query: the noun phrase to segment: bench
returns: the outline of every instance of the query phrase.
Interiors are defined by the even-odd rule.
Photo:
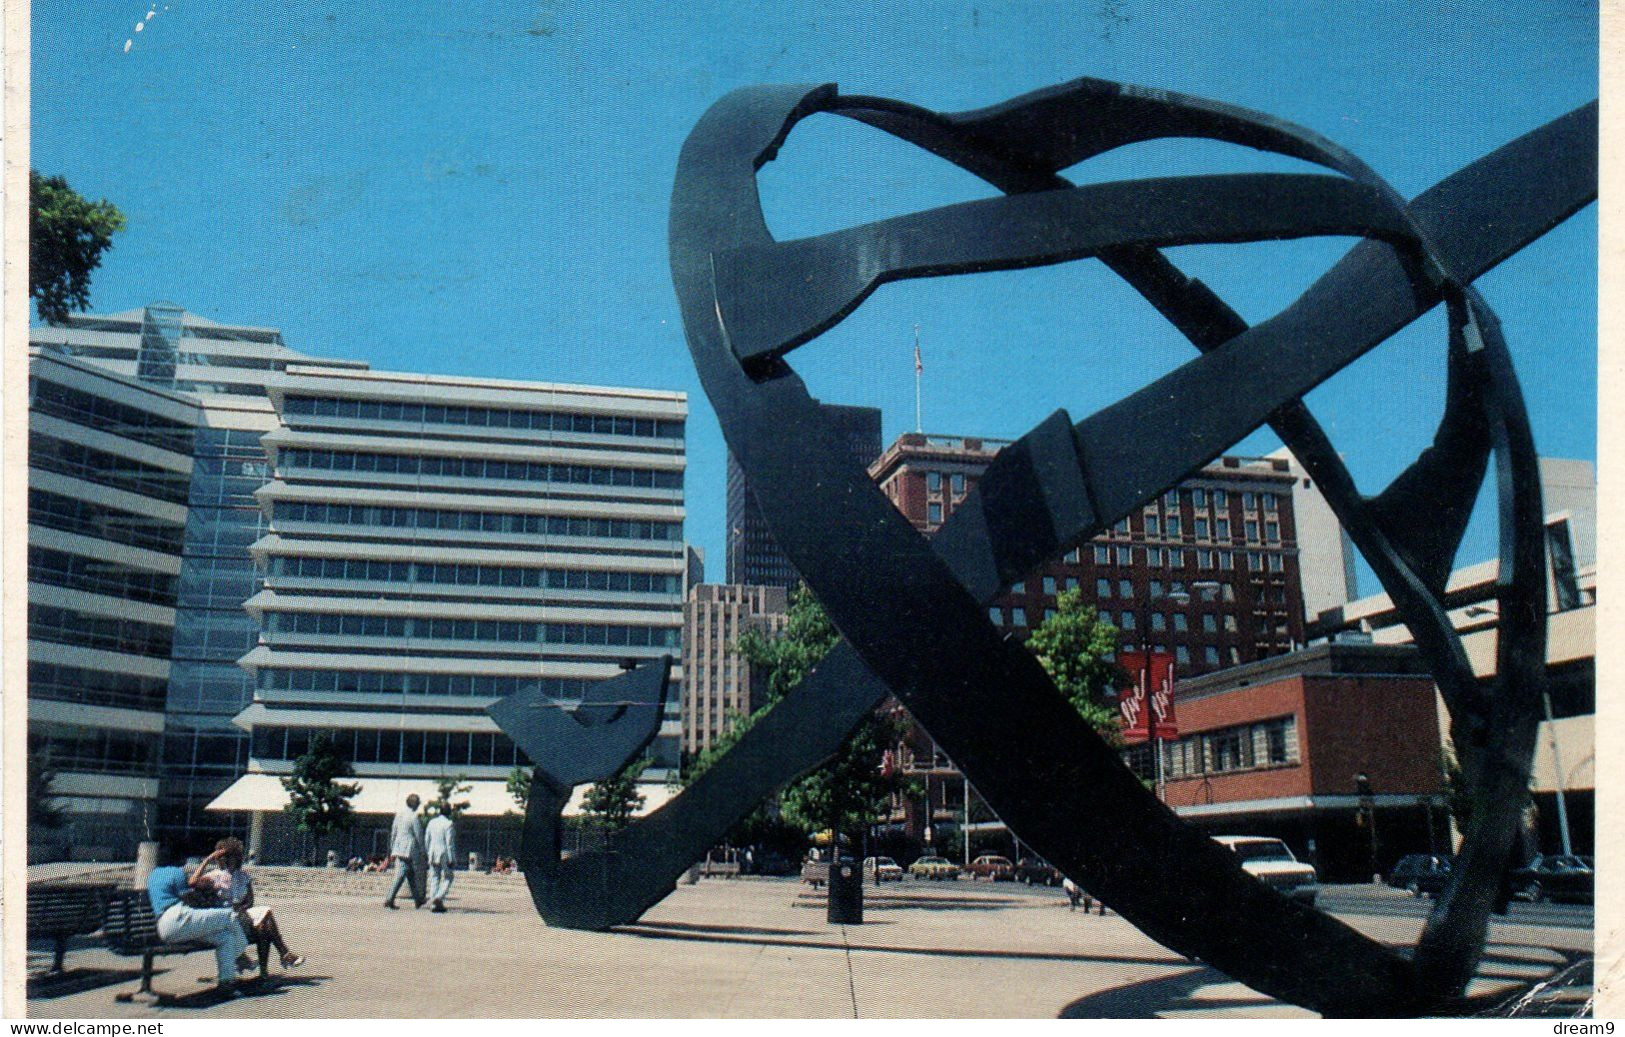
[[[63,973],[68,938],[75,935],[87,935],[102,927],[110,887],[70,887],[29,889],[27,894],[26,927],[28,939],[49,938],[54,942],[53,962],[49,975]]]
[[[214,945],[203,941],[164,942],[159,935],[147,892],[140,890],[120,890],[114,892],[107,904],[106,916],[102,926],[108,949],[117,955],[128,957],[140,956],[143,960],[139,989],[117,995],[116,1001],[129,1002],[139,999],[148,1003],[160,999],[152,987],[155,958],[159,956],[183,955],[201,951],[214,953]]]

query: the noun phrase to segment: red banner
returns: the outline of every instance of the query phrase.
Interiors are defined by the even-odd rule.
[[[1123,740],[1129,744],[1138,744],[1148,740],[1148,684],[1150,706],[1155,712],[1155,733],[1159,740],[1177,737],[1178,731],[1174,705],[1174,657],[1166,653],[1151,653],[1148,666],[1146,652],[1121,652],[1118,657],[1119,663],[1131,678],[1131,683],[1119,691],[1119,708]]]

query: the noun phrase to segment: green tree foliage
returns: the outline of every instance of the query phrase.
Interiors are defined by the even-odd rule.
[[[590,787],[583,800],[584,819],[591,825],[607,832],[614,832],[626,827],[636,810],[644,804],[645,798],[637,789],[636,780],[651,762],[648,758],[641,758],[631,762],[615,775]]]
[[[354,818],[350,801],[360,790],[360,786],[338,780],[355,776],[350,763],[338,750],[331,737],[325,734],[319,734],[311,740],[308,750],[294,761],[292,777],[280,779],[290,798],[286,810],[293,818],[297,827],[318,837],[346,830],[353,826]]]
[[[105,200],[90,202],[74,191],[62,177],[46,177],[30,170],[30,246],[29,291],[41,319],[51,324],[65,324],[71,311],[89,308],[90,275],[100,264],[102,255],[111,245],[111,236],[125,228],[125,216],[111,203]]]
[[[437,797],[426,805],[425,810],[426,816],[431,817],[443,814],[448,816],[454,821],[461,817],[470,807],[470,800],[455,798],[471,792],[472,786],[463,774],[450,777],[441,777],[437,782]]]
[[[753,667],[766,675],[767,695],[770,704],[777,701],[806,676],[838,641],[840,637],[821,605],[805,586],[799,586],[791,593],[786,626],[771,639],[755,629],[746,630],[738,639],[737,652]]]
[[[516,765],[506,778],[506,790],[517,806],[518,811],[522,813],[527,810],[533,776],[532,770],[522,765]]]
[[[886,807],[890,796],[901,788],[899,777],[881,774],[882,754],[902,737],[902,718],[891,713],[867,716],[835,756],[822,767],[791,784],[778,796],[781,819],[809,833],[829,830],[849,834],[868,826]],[[728,734],[697,759],[690,775],[696,776],[731,747],[768,710],[812,671],[839,639],[839,634],[815,597],[803,585],[792,593],[786,626],[771,639],[754,629],[740,636],[736,650],[753,668],[765,676],[767,701],[762,709],[733,725]]]
[[[61,826],[64,820],[63,810],[55,803],[53,789],[56,773],[45,754],[31,752],[27,756],[27,787],[28,823],[47,829],[55,829]]]
[[[886,750],[896,745],[906,732],[902,714],[883,711],[869,714],[829,762],[787,787],[779,798],[784,819],[810,833],[828,830],[847,835],[860,833],[883,815],[893,794],[903,790],[900,777],[882,773],[882,756]]]
[[[1095,731],[1114,745],[1119,738],[1120,724],[1117,709],[1107,696],[1122,683],[1121,670],[1112,658],[1118,647],[1118,630],[1091,606],[1083,604],[1081,591],[1075,588],[1061,592],[1054,614],[1033,631],[1026,644],[1062,693]]]

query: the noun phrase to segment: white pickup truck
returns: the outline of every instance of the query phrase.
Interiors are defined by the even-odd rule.
[[[1287,846],[1279,839],[1257,836],[1214,836],[1214,840],[1238,855],[1243,870],[1283,894],[1310,905],[1314,904],[1319,888],[1317,873],[1312,865],[1297,860]]]

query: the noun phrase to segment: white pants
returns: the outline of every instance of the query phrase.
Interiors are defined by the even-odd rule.
[[[444,900],[451,887],[454,875],[454,869],[453,862],[449,859],[442,860],[431,860],[429,866],[429,875],[430,883],[429,900],[433,903],[443,905]]]
[[[169,907],[157,921],[157,932],[165,942],[204,941],[214,945],[217,959],[217,976],[220,982],[234,981],[237,976],[236,959],[247,949],[248,941],[234,911],[229,908],[193,908],[183,903]]]

